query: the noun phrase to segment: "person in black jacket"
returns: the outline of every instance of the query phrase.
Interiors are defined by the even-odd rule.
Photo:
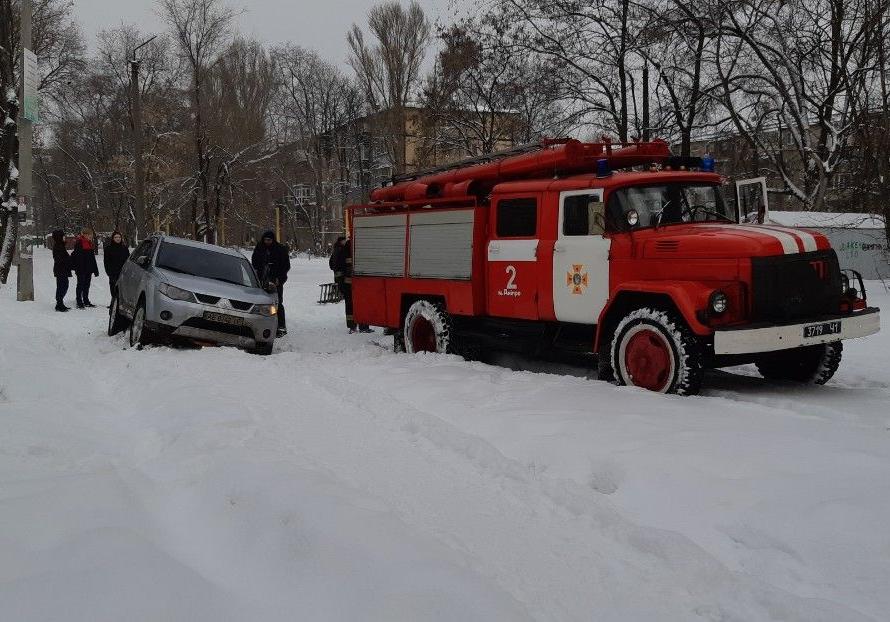
[[[83,228],[80,236],[77,237],[71,257],[75,274],[77,278],[76,289],[76,305],[79,309],[96,306],[89,299],[89,293],[92,276],[100,276],[95,256],[95,248],[92,231],[87,228]]]
[[[335,280],[342,294],[345,305],[346,324],[351,334],[356,332],[356,325],[353,314],[352,279],[352,257],[351,240],[341,236],[335,242],[329,262],[329,267],[334,273]],[[365,333],[374,332],[366,325],[362,324],[358,326],[358,331]]]
[[[56,305],[55,310],[59,312],[66,312],[70,309],[65,305],[63,300],[69,288],[69,280],[73,267],[72,260],[66,248],[64,232],[61,230],[56,230],[52,232],[52,249],[54,262],[53,269],[54,275],[56,279]]]
[[[287,334],[285,311],[283,304],[283,285],[287,280],[290,267],[289,250],[286,246],[277,242],[274,232],[266,231],[254,249],[251,262],[261,281],[261,285],[268,291],[276,291],[278,296],[278,337]]]
[[[109,241],[105,244],[104,251],[104,268],[109,280],[110,291],[112,299],[117,295],[117,282],[124,265],[129,256],[130,251],[120,232],[114,231]]]

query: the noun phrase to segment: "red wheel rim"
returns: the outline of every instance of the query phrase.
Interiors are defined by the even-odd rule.
[[[634,333],[628,340],[624,350],[624,361],[629,383],[639,387],[654,391],[665,391],[671,381],[672,363],[672,357],[670,347],[664,337],[658,332],[652,329],[644,328]]]
[[[434,327],[430,321],[422,317],[416,317],[411,327],[411,341],[413,352],[437,352],[437,341]]]

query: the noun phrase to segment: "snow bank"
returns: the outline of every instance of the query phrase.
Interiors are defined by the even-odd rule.
[[[858,213],[814,212],[784,211],[770,210],[768,219],[771,223],[783,226],[796,227],[825,228],[874,229],[884,230],[884,221],[882,216],[874,214]]]
[[[392,354],[382,335],[346,335],[341,306],[317,306],[317,284],[330,280],[325,261],[296,260],[286,293],[290,333],[267,358],[228,349],[127,349],[123,338],[105,337],[103,309],[53,313],[51,259],[43,250],[35,255],[36,303],[16,303],[12,287],[0,289],[0,619],[5,620],[771,620],[881,620],[890,608],[890,454],[887,450],[890,332],[849,345],[838,378],[826,387],[804,389],[767,383],[745,368],[713,375],[702,398],[665,397],[585,379],[588,369],[560,369],[513,358],[509,368],[467,362],[448,356]],[[890,296],[873,283],[874,302],[887,306]],[[107,288],[100,282],[93,302],[107,301]]]

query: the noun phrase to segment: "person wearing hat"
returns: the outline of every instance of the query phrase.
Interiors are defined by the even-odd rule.
[[[277,242],[274,232],[266,230],[257,244],[253,252],[251,262],[257,274],[260,278],[262,287],[270,292],[275,291],[278,296],[278,337],[287,334],[285,311],[283,304],[283,286],[287,279],[290,268],[289,249],[283,244]]]
[[[357,332],[370,333],[375,332],[363,323],[357,326],[354,320],[353,313],[352,282],[353,266],[351,240],[343,236],[337,238],[329,262],[329,267],[334,273],[335,280],[342,294],[345,305],[346,324],[350,334]]]
[[[52,250],[54,263],[53,268],[54,275],[56,279],[56,305],[55,310],[59,312],[67,312],[70,308],[64,305],[64,299],[69,287],[69,281],[73,268],[71,257],[67,251],[64,233],[62,230],[56,230],[52,232]]]

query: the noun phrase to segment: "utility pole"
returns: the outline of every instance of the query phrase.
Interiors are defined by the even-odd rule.
[[[642,134],[642,140],[647,143],[650,139],[650,118],[649,95],[649,75],[648,60],[644,59],[642,83],[643,90],[642,93],[643,123]]]
[[[153,36],[133,49],[133,54],[130,62],[131,77],[130,90],[132,135],[134,162],[134,196],[135,239],[138,243],[140,233],[147,234],[148,221],[146,217],[144,188],[145,182],[145,174],[143,158],[143,141],[141,95],[139,80],[140,62],[137,58],[137,52],[157,37]]]
[[[32,148],[33,122],[37,122],[37,68],[36,58],[32,51],[32,0],[21,0],[21,14],[20,35],[22,52],[20,104],[17,127],[18,133],[18,166],[19,170],[18,189],[18,198],[19,204],[26,207],[29,200],[33,197],[32,178],[33,163]],[[17,301],[34,301],[33,272],[33,258],[28,248],[19,254],[17,274]],[[10,215],[10,221],[8,226],[18,228],[19,213]]]

